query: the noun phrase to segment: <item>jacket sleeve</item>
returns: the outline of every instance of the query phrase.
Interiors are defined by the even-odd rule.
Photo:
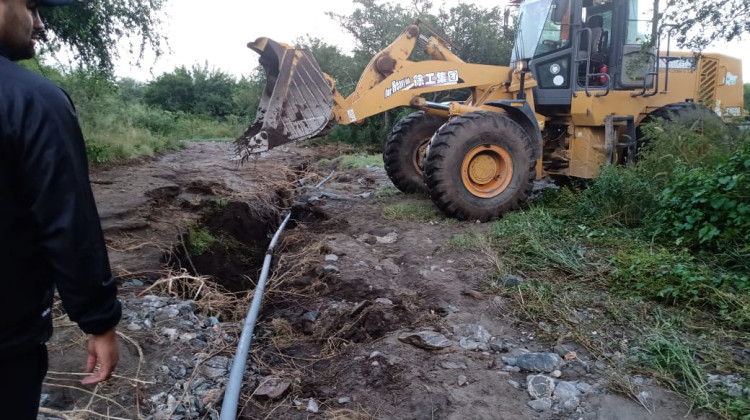
[[[115,326],[121,318],[121,306],[117,298],[116,284],[111,273],[106,248],[88,175],[88,165],[83,137],[72,102],[62,90],[50,83],[39,86],[24,100],[23,119],[21,138],[23,151],[21,166],[23,189],[35,226],[36,240],[44,257],[43,265],[47,263],[67,314],[87,334],[101,334]]]

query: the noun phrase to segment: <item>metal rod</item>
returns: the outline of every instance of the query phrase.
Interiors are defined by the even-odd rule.
[[[283,221],[272,239],[266,253],[262,271],[256,287],[252,302],[243,326],[236,353],[231,368],[229,378],[222,405],[220,416],[220,420],[234,420],[236,419],[239,396],[242,385],[242,381],[254,330],[260,309],[267,278],[269,274],[273,251],[278,241],[281,234],[289,221],[291,217],[291,211]]]
[[[429,101],[425,101],[425,105],[429,108],[444,110],[450,110],[450,106],[446,104]]]

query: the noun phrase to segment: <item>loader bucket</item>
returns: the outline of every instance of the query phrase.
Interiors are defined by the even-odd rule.
[[[310,51],[295,49],[267,38],[259,38],[254,42],[249,43],[248,47],[260,54],[260,62],[266,73],[266,86],[260,101],[256,120],[235,143],[238,154],[244,161],[249,155],[266,151],[274,147],[296,140],[302,140],[325,134],[332,116],[333,104],[332,88]]]

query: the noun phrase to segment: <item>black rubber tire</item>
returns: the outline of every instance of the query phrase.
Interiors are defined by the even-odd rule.
[[[383,155],[385,170],[393,184],[401,191],[407,193],[423,192],[427,189],[424,185],[422,164],[426,147],[434,133],[445,123],[446,119],[436,116],[427,114],[421,110],[408,115],[396,124],[392,130],[385,144]]]
[[[463,220],[474,220],[487,221],[500,216],[506,212],[519,208],[531,193],[536,173],[530,136],[514,121],[506,114],[492,112],[480,111],[457,116],[441,127],[432,139],[425,160],[425,182],[431,198],[438,208],[448,216]],[[506,187],[491,197],[481,197],[471,191],[464,183],[464,159],[480,147],[496,147],[505,151],[509,157],[512,173]]]
[[[636,128],[636,141],[637,145],[636,162],[638,159],[638,155],[641,151],[648,141],[645,137],[642,128],[643,125],[654,121],[659,118],[665,121],[679,123],[688,126],[692,126],[697,122],[702,122],[704,121],[714,123],[723,122],[720,117],[704,105],[687,102],[681,102],[664,106],[648,114],[639,124]],[[695,128],[702,129],[700,124]]]

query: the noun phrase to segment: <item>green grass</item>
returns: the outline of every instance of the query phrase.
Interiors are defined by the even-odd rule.
[[[199,226],[196,223],[192,223],[187,226],[188,230],[187,241],[187,248],[190,255],[197,256],[206,253],[213,244],[217,242],[217,238],[212,235],[207,227]]]
[[[387,220],[393,220],[419,222],[435,221],[445,218],[434,205],[433,202],[426,201],[409,201],[390,204],[383,206],[381,213],[382,217]]]
[[[340,169],[354,169],[368,167],[383,167],[382,155],[348,155],[340,157]]]
[[[710,246],[697,240],[675,241],[674,219],[685,225],[693,222],[684,210],[700,208],[693,202],[703,204],[704,220],[723,233],[747,223],[746,207],[734,206],[726,216],[719,212],[730,198],[716,197],[724,190],[705,186],[726,185],[744,201],[748,167],[747,137],[733,138],[722,130],[697,134],[666,127],[656,129],[650,148],[636,165],[606,168],[598,179],[556,190],[548,190],[526,210],[509,213],[487,227],[489,249],[482,249],[495,269],[485,277],[484,287],[515,302],[514,312],[533,329],[543,323],[554,328],[539,328],[536,333],[552,342],[562,336],[585,347],[594,359],[604,358],[615,372],[611,388],[632,395],[632,385],[617,385],[618,380],[633,374],[649,374],[686,397],[695,408],[708,411],[726,419],[750,420],[750,399],[717,381],[709,382],[709,375],[740,374],[739,389],[750,387],[750,366],[739,356],[750,341],[750,279],[747,260],[750,249],[742,235],[731,234],[732,246]],[[501,279],[507,274],[520,274],[528,281],[514,288],[503,287]],[[457,248],[474,246],[471,236],[458,235],[449,243]],[[668,207],[655,198],[669,187],[675,188]],[[699,181],[684,182],[686,171]],[[675,217],[663,217],[670,210]]]

